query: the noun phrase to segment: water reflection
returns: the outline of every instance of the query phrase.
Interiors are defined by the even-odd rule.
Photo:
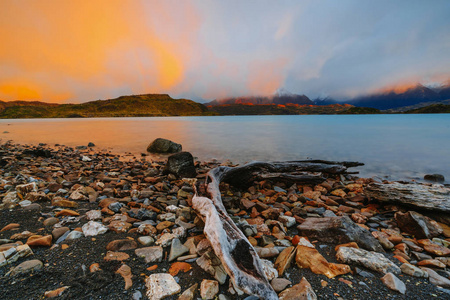
[[[356,116],[250,116],[202,117],[136,118],[74,119],[4,120],[0,120],[0,132],[9,131],[1,134],[2,140],[10,139],[18,143],[32,143],[63,144],[71,146],[86,145],[91,141],[101,148],[112,149],[116,152],[142,153],[153,139],[160,137],[168,138],[182,144],[184,150],[189,151],[200,159],[205,160],[214,158],[242,163],[253,160],[288,160],[312,158],[336,160],[352,160],[364,162],[366,166],[358,169],[365,176],[391,176],[391,178],[422,178],[424,173],[440,173],[450,179],[450,115],[390,115]]]

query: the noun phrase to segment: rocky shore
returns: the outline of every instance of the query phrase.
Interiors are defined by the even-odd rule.
[[[99,150],[93,145],[72,148],[60,145],[19,145],[8,142],[0,146],[0,299],[41,299],[54,297],[61,299],[258,299],[235,288],[203,233],[204,224],[191,207],[193,189],[189,181],[182,179],[187,175],[203,180],[208,171],[222,164],[218,162],[195,162],[194,166],[167,166],[167,160],[157,161],[148,156],[121,155]],[[318,184],[300,184],[262,180],[244,189],[225,184],[221,185],[222,200],[229,215],[254,247],[263,264],[265,274],[280,299],[450,299],[450,215],[438,206],[426,210],[409,202],[407,207],[401,203],[371,196],[369,187],[375,181],[347,175],[322,174],[326,180]],[[439,184],[441,203],[450,203],[447,188]],[[185,151],[174,155],[190,158]],[[377,185],[392,184],[378,181]]]

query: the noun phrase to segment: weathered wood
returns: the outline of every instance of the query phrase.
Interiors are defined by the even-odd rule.
[[[229,183],[234,186],[246,186],[250,185],[255,181],[266,179],[285,181],[289,181],[301,183],[307,183],[316,184],[325,181],[325,179],[321,173],[336,174],[341,174],[346,173],[347,168],[345,165],[334,162],[320,161],[298,161],[276,162],[261,162],[255,161],[241,166],[232,168],[230,167],[221,166],[223,174],[221,181]],[[310,172],[307,174],[304,172]]]
[[[320,172],[334,174],[341,174],[346,172],[347,167],[342,163],[334,163],[323,161],[312,162],[308,161],[291,161],[289,162],[254,162],[238,167],[233,167],[220,166],[209,171],[203,184],[194,184],[195,193],[192,199],[192,206],[205,223],[204,233],[210,242],[215,253],[220,259],[224,268],[236,287],[250,294],[256,295],[262,299],[278,299],[277,295],[269,283],[264,273],[262,264],[255,250],[248,240],[228,215],[222,201],[219,186],[222,181],[237,186],[252,184],[256,180],[277,180],[298,182],[319,183],[325,181]],[[305,173],[306,171],[316,173]]]
[[[379,201],[395,203],[417,208],[434,211],[450,212],[450,189],[440,184],[435,184],[431,185],[415,183],[404,183],[395,182],[386,184],[378,183],[372,183],[366,187],[365,194],[371,199],[375,199]]]

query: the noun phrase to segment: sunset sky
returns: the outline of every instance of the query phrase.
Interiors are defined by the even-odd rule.
[[[82,102],[130,94],[167,93],[174,97],[207,100],[232,96],[255,95],[269,95],[282,88],[293,93],[306,94],[311,98],[327,96],[347,97],[394,88],[401,89],[416,83],[428,84],[447,83],[450,78],[450,0],[418,1],[344,1],[183,1],[91,0],[87,1],[45,0],[34,1],[0,0],[0,100],[38,100],[50,102]]]

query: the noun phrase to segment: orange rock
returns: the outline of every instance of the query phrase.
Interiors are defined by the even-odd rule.
[[[98,263],[94,263],[90,265],[89,269],[91,273],[95,272],[100,270],[100,265]]]
[[[296,248],[292,246],[285,248],[278,256],[274,264],[274,266],[277,270],[280,277],[282,276],[286,269],[288,269],[294,258],[295,258]]]
[[[346,280],[343,278],[339,278],[338,280],[350,286],[352,286],[352,282],[348,280]]]
[[[101,212],[105,214],[112,215],[116,214],[115,213],[107,207],[105,207],[101,209]]]
[[[425,251],[435,256],[449,256],[450,254],[450,249],[436,244],[429,244],[431,245],[426,245],[423,247]]]
[[[64,250],[68,248],[70,246],[66,244],[62,244],[61,247],[62,250]]]
[[[434,259],[430,259],[428,260],[423,260],[417,263],[418,266],[427,266],[441,268],[445,268],[446,266],[445,264],[438,260]]]
[[[151,271],[155,270],[156,268],[157,270],[158,265],[155,265],[151,266],[147,268],[146,269],[146,270]]]
[[[408,260],[407,260],[401,256],[399,255],[394,255],[393,257],[400,261],[402,263],[409,263]]]
[[[121,261],[126,260],[130,257],[129,256],[127,253],[121,252],[116,252],[108,251],[105,257],[104,256],[104,260],[109,261]]]
[[[61,216],[79,216],[79,213],[75,211],[67,209],[64,209],[60,211],[55,214],[56,217]]]
[[[20,226],[20,224],[16,223],[11,223],[7,225],[0,230],[0,232],[6,231],[19,228]]]
[[[78,207],[78,203],[77,202],[63,199],[59,200],[52,200],[52,205],[54,206],[61,207],[76,208]]]
[[[300,240],[300,236],[296,235],[292,238],[291,242],[293,246],[297,246],[297,244],[298,244]]]
[[[318,274],[322,274],[330,278],[340,275],[348,273],[351,271],[349,266],[344,264],[339,264],[329,263],[315,248],[311,248],[306,246],[298,245],[297,248],[296,261],[297,265],[301,268],[309,268],[313,273]]]
[[[124,264],[114,273],[117,273],[121,275],[124,278],[125,282],[125,290],[128,290],[132,285],[132,277],[131,268],[128,266]]]
[[[40,235],[34,235],[30,237],[29,237],[26,243],[27,244],[31,247],[34,246],[46,246],[48,247],[52,245],[52,235],[48,235],[44,236]]]
[[[402,252],[407,255],[408,255],[409,251],[409,250],[408,246],[404,243],[400,243],[396,245],[395,246],[394,248]]]
[[[179,272],[187,273],[186,272],[192,269],[192,267],[189,263],[183,262],[176,262],[172,264],[169,270],[169,274],[171,274],[172,276],[176,276]]]
[[[335,190],[334,190],[330,193],[333,195],[344,198],[347,194],[341,189],[337,189]]]
[[[44,295],[47,298],[52,298],[60,296],[65,290],[69,288],[69,286],[65,286],[54,290],[45,292]]]
[[[357,243],[355,242],[349,242],[349,243],[337,245],[335,248],[336,253],[338,251],[340,247],[349,247],[359,249],[359,247]]]

